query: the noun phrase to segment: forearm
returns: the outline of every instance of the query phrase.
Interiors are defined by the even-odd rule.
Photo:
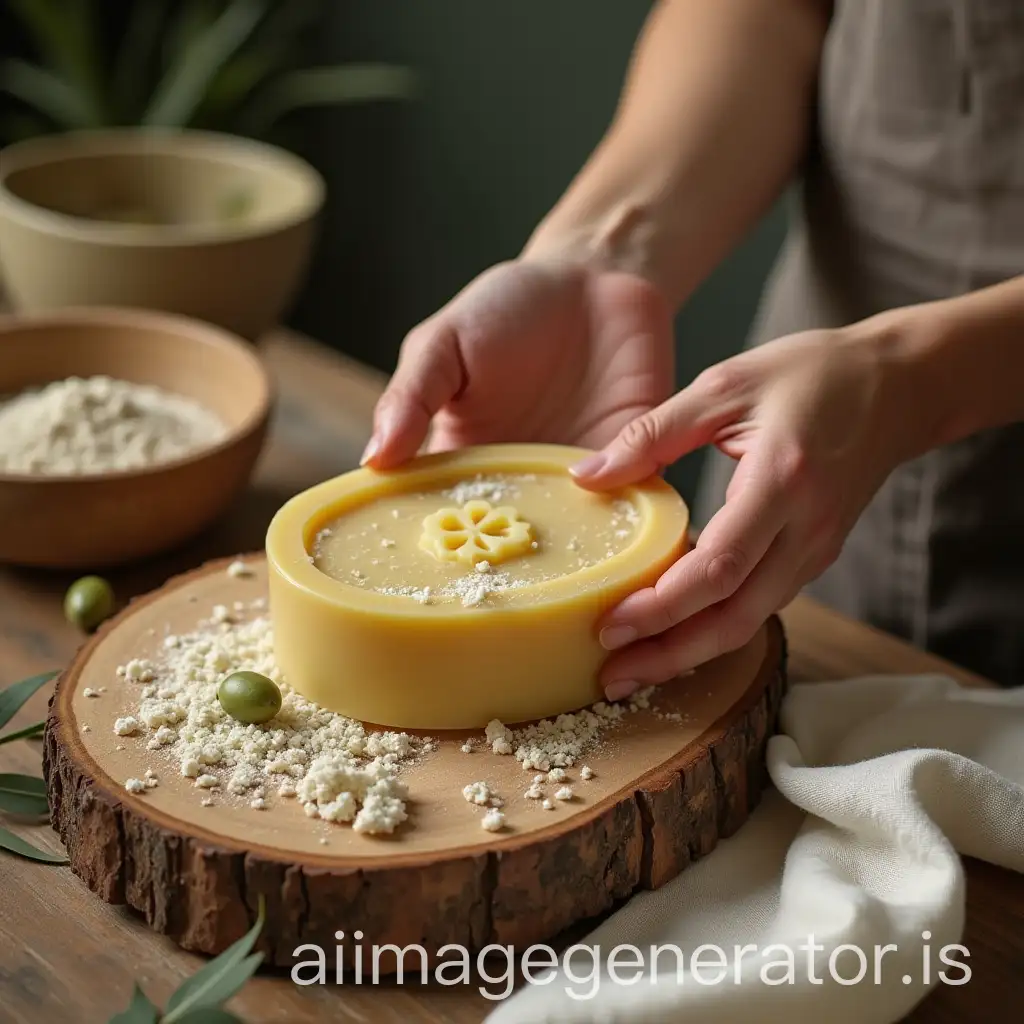
[[[1003,283],[959,297],[894,310],[863,322],[856,328],[875,340],[903,369],[907,399],[913,405],[915,425],[914,455],[988,429],[1024,420],[1024,275]]]
[[[638,45],[616,118],[593,156],[527,244],[525,255],[541,258],[570,258],[630,270],[655,282],[673,305],[680,304],[783,190],[805,153],[820,55],[830,4],[821,0],[662,0],[651,16]]]

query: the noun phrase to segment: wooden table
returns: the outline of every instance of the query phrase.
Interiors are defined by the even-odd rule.
[[[130,912],[101,903],[64,867],[55,868],[0,854],[0,1024],[101,1024],[126,1004],[135,978],[158,1004],[201,962],[148,931]],[[267,341],[264,351],[280,390],[273,435],[248,496],[222,525],[186,550],[112,576],[120,597],[150,590],[170,576],[211,557],[260,548],[269,517],[285,498],[317,481],[353,467],[368,436],[371,411],[382,384],[381,376],[310,342],[283,333]],[[909,1019],[934,1024],[1002,1020],[1004,1009],[1024,1004],[1024,878],[974,861],[969,866],[967,945],[971,952],[972,982],[961,988],[940,987]],[[491,1006],[472,986],[465,989],[383,985],[376,989],[329,985],[298,989],[285,977],[260,977],[246,988],[232,1006],[249,1024],[337,1021],[407,1024],[418,1022],[477,1024]],[[791,644],[791,674],[795,680],[818,680],[874,672],[948,671],[970,685],[985,685],[980,680],[800,598],[784,613]],[[68,578],[0,569],[0,686],[66,663],[81,639],[62,621],[61,600]],[[0,771],[40,772],[39,741],[19,741],[0,747]],[[15,829],[46,848],[60,848],[48,826],[23,826]],[[15,727],[43,717],[47,694],[44,690],[12,722]]]

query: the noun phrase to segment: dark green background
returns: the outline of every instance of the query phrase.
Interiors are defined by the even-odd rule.
[[[613,111],[633,43],[651,4],[642,0],[560,0],[556,3],[522,0],[379,0],[332,4],[318,59],[395,60],[417,68],[423,77],[423,98],[411,105],[371,105],[315,115],[310,154],[327,176],[331,190],[315,267],[293,320],[315,336],[380,367],[391,369],[403,334],[489,264],[515,255],[538,220],[556,200],[602,134]],[[763,279],[784,230],[782,213],[776,210],[688,304],[677,324],[680,383],[741,346]],[[699,460],[689,459],[673,472],[674,483],[689,497]]]
[[[514,256],[590,153],[612,115],[631,50],[651,3],[639,0],[324,0],[324,23],[312,34],[310,63],[373,59],[406,64],[420,72],[423,94],[414,104],[380,103],[304,114],[292,125],[293,137],[328,179],[329,199],[309,283],[291,316],[295,326],[367,362],[390,370],[403,335],[489,264]],[[677,326],[680,384],[741,346],[763,281],[785,228],[781,211],[775,211],[681,311]],[[25,40],[0,0],[0,53],[24,52]],[[692,495],[699,458],[689,458],[670,477],[687,497]],[[112,33],[119,30],[128,0],[113,0],[105,9]]]

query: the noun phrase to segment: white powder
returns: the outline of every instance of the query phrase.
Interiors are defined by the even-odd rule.
[[[558,769],[570,768],[585,753],[598,745],[604,731],[619,723],[627,712],[626,707],[618,703],[611,704],[601,701],[587,709],[571,714],[563,714],[554,719],[545,719],[518,729],[510,729],[498,720],[492,720],[485,729],[485,738],[495,753],[509,752],[514,755],[526,770],[548,773]],[[633,712],[650,708],[650,698],[655,688],[648,687],[632,695],[628,708]],[[551,781],[561,781],[555,774]]]
[[[571,787],[567,786],[562,786],[554,794],[556,800],[563,801],[571,801],[574,795]]]
[[[128,778],[125,783],[125,788],[129,793],[136,794],[144,792],[146,788],[145,781],[135,778]]]
[[[130,715],[138,722],[139,739],[173,757],[180,773],[200,789],[219,789],[259,810],[272,804],[265,788],[268,782],[277,798],[299,797],[308,816],[332,822],[351,822],[355,831],[368,833],[391,832],[406,818],[404,785],[396,778],[401,762],[418,754],[425,743],[404,733],[367,731],[362,724],[307,701],[288,686],[273,660],[273,631],[268,619],[264,618],[209,626],[178,636],[177,646],[163,649],[158,660],[133,659],[118,674],[129,680],[152,680],[152,686],[140,687],[137,706]],[[282,710],[266,725],[242,724],[225,713],[217,698],[217,685],[226,674],[241,670],[255,671],[273,678],[282,691]]]
[[[39,390],[27,391],[0,403],[0,468],[2,472],[47,475],[82,475],[147,468],[181,458],[219,442],[226,434],[225,426],[214,414],[191,399],[148,386],[97,376],[85,379],[72,377],[52,383]]]
[[[469,481],[462,481],[441,493],[444,498],[460,506],[475,500],[483,500],[498,504],[515,499],[521,493],[512,479],[502,476],[479,476]]]
[[[490,832],[496,832],[502,830],[505,825],[505,815],[500,811],[495,809],[491,809],[481,818],[481,827]]]
[[[488,804],[493,795],[487,783],[478,781],[465,786],[463,790],[463,796],[469,802],[483,806]]]
[[[595,773],[593,771],[589,766],[585,765],[580,768],[580,778],[587,782],[593,778]]]

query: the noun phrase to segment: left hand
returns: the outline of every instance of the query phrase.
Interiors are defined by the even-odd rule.
[[[791,601],[803,586],[832,564],[860,513],[896,464],[918,452],[927,414],[904,360],[873,325],[838,331],[813,331],[783,338],[711,367],[668,401],[630,422],[608,446],[573,469],[578,484],[593,490],[609,490],[644,480],[694,449],[710,443],[738,462],[723,505],[691,549],[651,587],[632,594],[604,618],[600,642],[613,653],[603,667],[601,680],[609,699],[620,699],[642,686],[660,683],[749,641],[770,615]]]

